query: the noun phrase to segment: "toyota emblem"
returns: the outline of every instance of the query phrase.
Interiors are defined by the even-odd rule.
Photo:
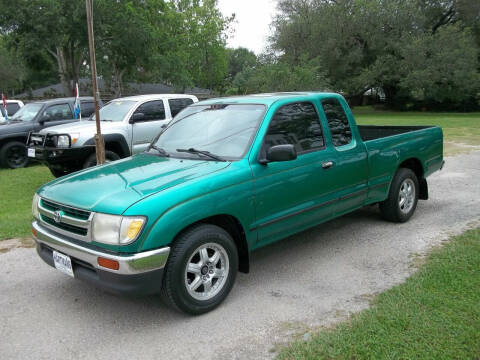
[[[62,219],[63,213],[63,212],[58,210],[54,212],[54,216],[53,218],[56,223],[60,223]]]

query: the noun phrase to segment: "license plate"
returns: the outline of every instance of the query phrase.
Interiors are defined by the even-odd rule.
[[[28,148],[27,154],[29,158],[30,157],[35,158],[35,148]]]
[[[71,260],[69,256],[63,254],[56,251],[53,251],[53,258],[55,267],[62,272],[72,277],[74,277]]]

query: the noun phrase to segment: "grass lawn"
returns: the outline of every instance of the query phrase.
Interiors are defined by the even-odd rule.
[[[362,125],[437,125],[442,127],[444,133],[445,149],[445,155],[453,155],[472,150],[480,150],[480,113],[442,113],[420,112],[402,112],[376,111],[369,107],[356,107],[353,111],[357,122]]]
[[[423,266],[404,283],[378,295],[371,308],[353,316],[350,322],[342,324],[331,330],[320,331],[307,342],[296,342],[280,353],[279,359],[480,359],[480,229],[476,229],[454,238],[445,246],[432,252]]]
[[[17,237],[25,237],[30,235],[30,227],[32,216],[31,211],[31,207],[33,195],[38,188],[45,183],[53,179],[53,177],[47,167],[38,165],[19,169],[0,169],[0,240]]]

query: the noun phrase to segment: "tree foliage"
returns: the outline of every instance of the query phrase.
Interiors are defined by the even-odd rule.
[[[280,55],[281,60],[295,65],[303,55],[310,59],[320,59],[334,88],[353,97],[362,95],[369,88],[382,88],[390,105],[401,106],[410,101],[437,103],[448,101],[459,103],[472,101],[479,88],[477,51],[479,46],[477,34],[480,19],[478,2],[463,0],[315,0],[280,0],[279,13],[273,22],[274,34],[271,39],[272,46]]]
[[[93,9],[95,41],[99,74],[103,76],[112,91],[116,95],[120,95],[125,78],[132,80],[166,81],[181,89],[194,85],[215,88],[222,85],[228,68],[225,44],[225,34],[232,18],[226,18],[219,12],[216,0],[116,0],[95,0]],[[41,54],[41,58],[49,57],[56,66],[56,70],[66,93],[73,94],[74,85],[81,75],[87,75],[89,59],[85,1],[81,0],[19,0],[14,2],[9,0],[0,0],[0,31],[12,47],[17,47],[25,59],[32,53]]]

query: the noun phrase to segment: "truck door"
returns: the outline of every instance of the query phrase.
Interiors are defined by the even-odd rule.
[[[329,170],[330,175],[336,178],[336,192],[338,196],[337,203],[335,206],[335,215],[339,215],[350,211],[363,205],[366,199],[368,187],[367,183],[368,177],[368,166],[367,153],[364,145],[360,138],[350,111],[344,112],[348,108],[346,103],[342,104],[337,97],[321,99],[324,120],[327,124],[332,144],[335,151],[335,162]]]
[[[260,164],[256,159],[252,159],[251,164],[254,180],[256,204],[256,221],[253,227],[258,231],[259,246],[279,239],[327,219],[332,216],[332,200],[335,195],[332,191],[336,185],[336,181],[321,165],[332,160],[334,149],[326,147],[323,131],[315,106],[310,102],[296,102],[281,106],[277,109],[272,117],[260,151],[259,157],[263,157],[269,147],[282,144],[293,144],[297,151],[297,159],[283,162],[272,162],[265,165]]]
[[[162,100],[155,100],[146,102],[140,105],[131,116],[130,121],[132,125],[132,154],[138,153],[144,151],[154,138],[162,129],[162,125],[167,124],[169,120],[166,118],[166,114],[164,104]]]

